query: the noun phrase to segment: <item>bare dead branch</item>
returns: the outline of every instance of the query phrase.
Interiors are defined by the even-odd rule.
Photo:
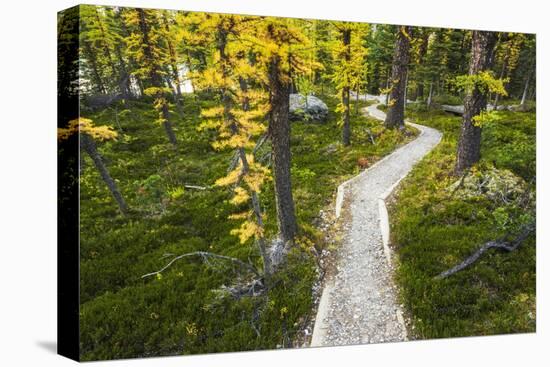
[[[474,253],[459,264],[452,268],[443,272],[436,276],[436,279],[444,279],[466,268],[476,262],[484,253],[493,248],[503,250],[507,252],[511,252],[516,250],[528,237],[533,232],[536,230],[536,225],[533,223],[526,226],[520,234],[520,235],[510,242],[500,241],[489,241],[482,246]]]
[[[372,144],[375,145],[376,145],[376,143],[373,135],[370,129],[366,129],[366,131],[370,139]]]
[[[184,188],[190,189],[205,190],[208,188],[204,186],[190,185],[184,185]]]
[[[175,257],[164,266],[160,270],[146,274],[140,277],[143,278],[154,276],[161,273],[167,269],[177,261],[183,258],[196,256],[200,257],[205,261],[209,258],[215,258],[224,260],[229,261],[247,270],[255,275],[259,278],[261,278],[261,276],[257,270],[253,266],[242,261],[236,258],[226,256],[202,251],[196,251],[194,252],[186,253]]]

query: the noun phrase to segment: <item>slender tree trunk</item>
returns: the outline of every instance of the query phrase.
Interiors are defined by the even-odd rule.
[[[82,42],[85,56],[85,59],[89,62],[89,66],[91,70],[92,74],[92,78],[94,79],[94,83],[97,88],[98,92],[102,94],[106,94],[106,90],[104,82],[98,67],[95,53],[92,49],[90,43],[87,41]]]
[[[149,36],[149,25],[147,22],[144,10],[138,8],[137,10],[139,17],[139,25],[143,42],[143,51],[145,58],[150,63],[150,77],[152,85],[160,89],[163,85],[162,79],[159,68],[158,62],[155,58]],[[156,101],[161,102],[159,108],[162,115],[163,122],[163,126],[170,142],[175,146],[177,145],[177,140],[171,124],[169,115],[168,104],[165,98],[164,93],[159,91],[155,96]]]
[[[119,87],[122,91],[124,98],[129,99],[133,98],[133,93],[132,93],[130,76],[127,69],[125,62],[123,58],[121,47],[117,44],[115,48],[115,52],[118,60],[121,73],[120,77],[122,78],[120,82]]]
[[[432,104],[433,94],[433,80],[430,84],[429,93],[427,101],[427,108],[430,109]]]
[[[121,212],[126,215],[128,212],[128,207],[121,194],[115,182],[110,175],[106,167],[100,154],[97,149],[97,147],[93,138],[86,134],[81,134],[80,137],[81,145],[85,152],[89,155],[101,176],[111,193],[118,205]]]
[[[506,76],[506,73],[509,55],[509,51],[508,51],[503,62],[502,68],[500,73],[499,78],[502,79]],[[495,96],[493,106],[494,110],[496,111],[498,106],[500,94],[499,93],[495,93]],[[506,88],[506,85],[503,86]]]
[[[404,121],[405,95],[407,71],[409,60],[410,39],[412,35],[412,26],[401,26],[399,29],[393,57],[391,83],[391,87],[389,105],[384,125],[388,128],[404,128]]]
[[[347,80],[345,85],[342,89],[342,102],[344,109],[342,119],[343,124],[342,137],[342,142],[344,146],[349,146],[351,143],[351,137],[350,114],[350,89],[349,80]],[[349,64],[351,57],[350,43],[351,43],[351,29],[342,29],[342,40],[344,48],[343,55],[342,55],[346,63]]]
[[[167,38],[166,42],[168,47],[170,63],[170,68],[172,79],[175,85],[176,95],[175,102],[180,115],[183,115],[182,97],[181,88],[181,83],[178,71],[177,60],[176,52],[172,43],[171,39]],[[169,34],[170,30],[168,20],[164,12],[162,16],[165,28],[166,33]]]
[[[355,98],[355,115],[358,115],[359,113],[359,101],[360,89],[361,88],[357,87]]]
[[[409,76],[408,69],[406,72],[405,83],[403,97],[404,109],[405,111],[406,107],[408,95],[407,91],[408,87],[409,80]]]
[[[269,287],[273,270],[265,239],[262,234],[257,240],[258,248],[263,261],[263,268],[264,284]],[[228,58],[225,51],[227,44],[227,31],[220,27],[217,36],[218,49],[220,56],[222,71],[225,78],[229,77],[229,70],[227,70]],[[235,117],[231,111],[232,99],[227,89],[222,89],[222,101],[224,109],[224,118],[230,123],[232,134],[238,134],[239,130],[235,121]],[[263,229],[264,227],[259,195],[255,190],[251,190],[251,198],[254,215],[258,226]],[[239,158],[242,164],[242,176],[248,174],[250,167],[244,147],[237,148]],[[246,81],[242,78],[239,78],[239,84],[242,91],[246,92],[248,88]],[[246,112],[249,108],[249,101],[246,99],[242,101],[242,107]]]
[[[487,102],[487,94],[481,90],[476,86],[471,90],[467,91],[464,102],[464,112],[460,138],[458,146],[457,159],[455,170],[455,174],[461,174],[464,170],[469,168],[480,160],[481,133],[481,127],[474,124],[473,118],[478,115],[486,108]],[[492,61],[492,53],[496,40],[496,33],[483,31],[474,31],[472,37],[472,47],[469,71],[469,75],[475,75],[489,68]]]
[[[292,193],[290,167],[291,169],[290,135],[289,110],[289,98],[290,82],[281,69],[281,58],[276,55],[272,57],[269,66],[269,84],[271,95],[271,105],[269,129],[272,145],[272,155],[274,182],[276,197],[276,206],[280,235],[283,242],[293,241],[297,228],[294,203]]]
[[[430,32],[425,32],[423,35],[422,40],[419,51],[419,55],[418,66],[423,65],[425,57],[427,53],[429,41]],[[417,82],[417,86],[414,100],[418,100],[418,98],[422,99],[424,96],[424,81],[418,80]]]
[[[109,65],[111,68],[113,78],[117,78],[117,79],[121,76],[119,76],[114,62],[111,53],[111,51],[108,44],[106,39],[107,39],[105,31],[103,27],[103,24],[100,17],[99,16],[97,8],[95,8],[95,15],[98,26],[101,34],[101,38],[103,42],[103,49],[105,57],[108,61]]]
[[[388,90],[390,85],[390,77],[388,72],[386,72],[387,77],[386,78],[386,84],[385,89]],[[385,105],[388,106],[389,104],[389,102],[390,92],[386,92],[385,101]]]
[[[520,104],[520,109],[524,110],[526,108],[526,104],[529,87],[531,75],[531,72],[529,72],[525,81],[524,89],[523,92]]]

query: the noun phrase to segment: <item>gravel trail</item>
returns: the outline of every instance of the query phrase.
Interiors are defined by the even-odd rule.
[[[342,245],[338,250],[335,275],[326,279],[320,302],[312,337],[311,346],[331,346],[400,341],[407,340],[407,334],[402,315],[402,310],[397,298],[397,289],[393,280],[393,269],[390,259],[387,243],[389,232],[386,209],[383,201],[401,179],[405,177],[415,164],[439,143],[442,134],[438,131],[425,126],[409,123],[421,132],[417,138],[389,155],[340,187],[344,193],[344,211],[347,222],[343,224],[345,233]],[[364,111],[375,118],[383,120],[386,114],[378,109],[376,104],[367,107]],[[360,98],[383,101],[383,96],[364,95]]]

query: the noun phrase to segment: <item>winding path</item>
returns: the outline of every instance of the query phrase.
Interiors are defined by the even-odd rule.
[[[393,270],[388,242],[389,238],[389,224],[384,200],[410,171],[415,164],[438,144],[441,138],[441,132],[425,126],[407,123],[421,131],[420,135],[414,140],[398,149],[352,179],[343,183],[338,189],[336,213],[338,218],[345,202],[344,210],[349,220],[344,225],[344,236],[342,245],[338,250],[335,275],[327,277],[319,305],[312,337],[311,346],[328,346],[373,343],[408,340],[401,307],[397,298],[397,289],[393,280]],[[377,109],[378,103],[363,109],[366,113],[380,120],[385,119],[385,113]],[[360,96],[365,99],[383,101],[384,96]]]

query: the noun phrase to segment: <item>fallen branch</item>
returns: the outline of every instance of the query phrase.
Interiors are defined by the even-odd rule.
[[[153,272],[140,276],[143,278],[154,276],[161,273],[167,269],[173,264],[177,261],[183,258],[187,257],[198,256],[207,261],[209,257],[214,258],[226,260],[231,262],[244,268],[254,274],[259,278],[261,278],[261,276],[257,270],[253,266],[242,261],[236,258],[226,256],[202,251],[196,251],[179,255],[174,258],[158,271]]]
[[[475,262],[487,251],[493,248],[503,250],[507,252],[511,252],[516,250],[528,237],[536,228],[535,224],[530,224],[525,227],[518,237],[511,242],[499,241],[490,241],[486,243],[473,254],[467,258],[461,263],[450,269],[443,272],[436,276],[437,279],[443,279],[448,277],[462,270],[471,265]]]
[[[184,185],[184,188],[193,189],[201,190],[205,190],[208,188],[204,186],[190,185]]]
[[[366,129],[367,134],[368,134],[372,144],[375,145],[376,145],[373,135],[374,134],[372,134],[370,129]]]

